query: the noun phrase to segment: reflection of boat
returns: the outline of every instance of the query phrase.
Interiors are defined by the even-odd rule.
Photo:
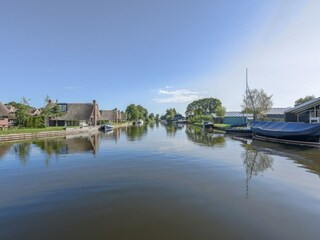
[[[206,121],[204,122],[203,123],[203,128],[206,129],[213,129],[214,128],[214,124],[211,122]]]
[[[320,147],[320,124],[316,124],[293,122],[265,122],[255,121],[251,126],[252,132],[255,139],[288,144],[304,145],[309,146],[316,146]]]
[[[225,133],[234,135],[239,136],[246,137],[250,137],[252,136],[252,132],[251,128],[231,128],[229,129],[225,129]]]

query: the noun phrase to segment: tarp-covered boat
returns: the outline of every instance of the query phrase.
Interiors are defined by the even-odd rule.
[[[320,124],[314,124],[294,122],[266,122],[256,121],[252,123],[251,128],[253,135],[266,137],[273,138],[289,140],[303,141],[314,142],[319,142],[320,136]]]

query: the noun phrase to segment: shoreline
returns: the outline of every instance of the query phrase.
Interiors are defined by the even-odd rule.
[[[66,128],[62,130],[52,131],[46,131],[30,133],[18,133],[6,134],[0,135],[0,143],[5,142],[10,142],[27,140],[40,139],[56,137],[65,137],[69,135],[74,135],[86,133],[94,133],[99,131],[100,125],[96,126],[92,126],[75,128]],[[131,125],[131,123],[126,123],[114,125],[114,128],[126,127]]]

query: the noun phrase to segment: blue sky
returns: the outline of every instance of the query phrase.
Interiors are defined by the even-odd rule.
[[[0,98],[1,102],[20,101],[22,97],[30,98],[30,105],[38,107],[43,106],[46,95],[61,102],[90,102],[95,98],[101,109],[111,109],[117,107],[124,110],[129,103],[142,104],[151,112],[163,114],[166,108],[175,107],[182,113],[191,101],[204,97],[215,97],[220,99],[227,110],[239,110],[245,87],[245,68],[249,67],[249,82],[251,88],[262,88],[273,97],[275,107],[291,107],[296,99],[311,94],[319,96],[320,79],[320,5],[319,1],[295,0],[249,0],[245,1],[229,0],[63,0],[7,0],[0,0],[0,79],[2,87]]]

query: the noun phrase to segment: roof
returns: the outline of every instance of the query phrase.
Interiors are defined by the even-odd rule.
[[[91,118],[94,108],[96,104],[90,103],[58,103],[58,105],[66,105],[67,107],[67,111],[62,116],[54,118],[51,119],[56,120],[60,120],[69,121],[78,120],[76,121],[83,120],[88,120]],[[51,103],[46,106],[53,106],[56,104],[54,103]]]
[[[320,105],[320,97],[316,98],[301,104],[295,107],[289,109],[284,112],[286,113],[299,113],[304,111],[308,109],[313,107],[318,106]]]
[[[119,112],[121,111],[115,109],[113,110],[102,110],[100,111],[100,115],[99,120],[107,120],[112,121],[119,120],[120,116],[121,117]]]
[[[290,108],[272,108],[265,114],[268,115],[284,115],[284,112]]]
[[[231,112],[226,112],[224,116],[225,117],[247,117],[252,118],[253,116],[253,114],[246,114],[241,112],[235,111]]]
[[[9,111],[5,105],[1,102],[0,103],[0,116],[7,117],[9,116]]]

